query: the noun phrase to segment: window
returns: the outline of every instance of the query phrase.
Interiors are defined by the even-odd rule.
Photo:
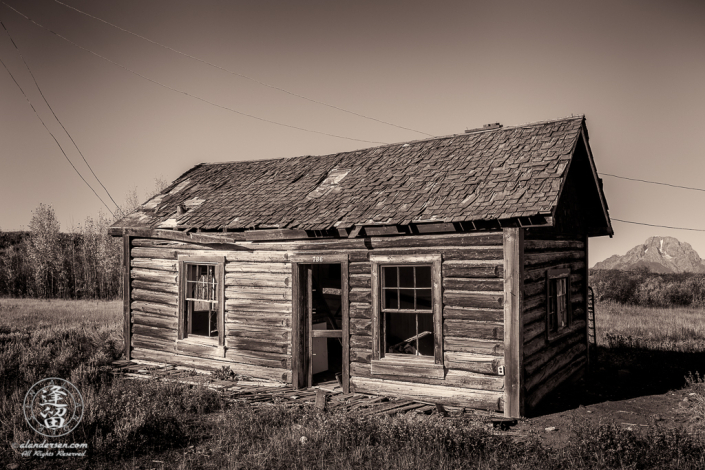
[[[569,327],[571,322],[570,277],[570,269],[552,269],[547,271],[547,334],[549,340],[559,335],[565,329]]]
[[[224,342],[224,304],[223,271],[224,261],[222,257],[197,257],[179,256],[180,285],[179,308],[179,339],[188,339],[222,346]]]
[[[432,266],[382,266],[382,310],[384,314],[383,324],[384,338],[384,352],[389,353],[394,353],[430,356],[434,356],[434,332],[431,272]]]
[[[393,256],[371,255],[373,316],[373,344],[372,373],[388,375],[408,375],[409,367],[433,370],[432,375],[438,373],[438,378],[443,378],[442,321],[441,284],[440,280],[441,264],[441,255],[414,255],[410,256],[398,255]]]

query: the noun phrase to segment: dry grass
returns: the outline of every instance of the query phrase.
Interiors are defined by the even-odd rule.
[[[610,347],[620,346],[637,347],[664,351],[687,352],[705,352],[705,309],[684,307],[678,308],[653,308],[618,304],[610,302],[601,302],[596,305],[598,345]]]
[[[47,328],[79,326],[109,326],[117,331],[121,331],[122,319],[122,300],[109,301],[95,300],[66,300],[54,299],[50,300],[28,299],[16,299],[0,298],[0,329]]]

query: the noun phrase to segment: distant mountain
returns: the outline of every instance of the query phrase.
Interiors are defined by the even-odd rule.
[[[705,263],[689,244],[672,237],[650,237],[642,244],[631,249],[623,256],[615,255],[595,264],[594,269],[632,270],[641,266],[646,267],[652,272],[659,273],[677,273],[686,272],[705,273]]]

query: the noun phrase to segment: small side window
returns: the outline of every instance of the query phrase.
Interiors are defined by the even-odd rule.
[[[552,269],[547,271],[547,283],[546,287],[547,299],[547,338],[550,340],[558,336],[566,329],[570,326],[572,319],[571,311],[570,286],[570,269]]]
[[[211,257],[204,256],[200,257],[179,256],[179,313],[178,336],[180,340],[187,339],[224,346],[224,258],[215,256]]]

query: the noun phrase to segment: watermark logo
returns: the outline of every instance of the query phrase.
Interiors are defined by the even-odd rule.
[[[24,416],[30,427],[40,435],[48,437],[59,437],[69,434],[78,426],[83,416],[84,404],[82,396],[76,387],[68,381],[58,378],[48,378],[35,383],[26,394],[23,405]]]

